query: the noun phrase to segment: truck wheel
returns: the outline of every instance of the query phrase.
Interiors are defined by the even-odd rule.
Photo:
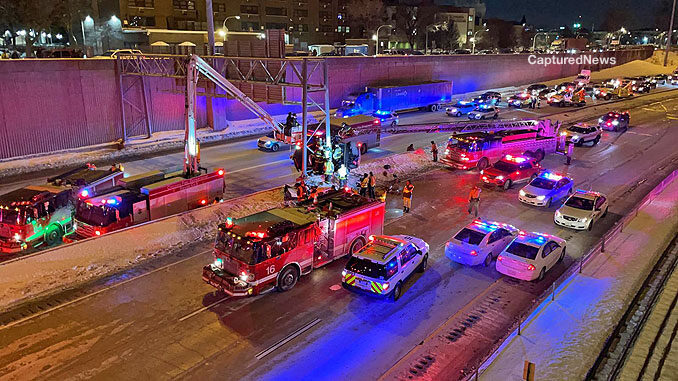
[[[391,122],[391,127],[396,127],[397,123],[395,120]]]
[[[434,112],[438,111],[438,106],[437,104],[433,104],[429,106],[429,111]]]
[[[611,95],[607,94],[608,95],[605,95],[604,99],[608,101],[611,99]]]
[[[535,153],[535,154],[534,158],[539,162],[541,162],[545,157],[545,153],[542,149],[538,149]]]
[[[477,166],[478,169],[481,170],[485,169],[489,165],[489,161],[487,158],[483,157],[478,161]]]
[[[59,226],[53,225],[52,225],[45,234],[44,239],[45,243],[49,246],[53,246],[61,242],[63,234],[61,229]]]
[[[401,289],[401,284],[399,281],[394,287],[394,288],[391,294],[391,298],[394,302],[398,300],[401,295],[402,290]]]
[[[297,281],[299,276],[298,272],[296,268],[292,266],[288,266],[283,270],[279,276],[278,281],[277,287],[280,292],[288,291],[294,287]]]
[[[503,186],[504,191],[505,190],[509,190],[510,189],[512,185],[512,181],[509,179],[507,179]]]
[[[362,236],[354,239],[349,249],[348,256],[351,257],[357,252],[364,246],[365,246],[365,240]]]
[[[278,144],[274,144],[271,146],[271,150],[274,152],[277,152],[279,149],[280,148]]]

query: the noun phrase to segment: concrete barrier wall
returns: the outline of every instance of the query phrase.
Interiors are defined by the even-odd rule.
[[[217,224],[225,221],[226,217],[238,218],[282,205],[282,189],[278,188],[234,199],[221,203],[99,237],[59,247],[0,264],[0,310],[37,296],[69,287],[116,272],[168,250],[187,245],[205,238],[214,237]],[[200,274],[195,275],[199,280]]]
[[[41,60],[8,60],[0,62],[0,159],[55,151],[111,142],[122,136],[120,98],[114,60],[80,59]],[[405,56],[383,57],[328,57],[331,107],[337,107],[344,96],[372,84],[444,79],[453,81],[454,92],[459,93],[573,76],[581,70],[582,65],[553,65],[546,67],[528,64],[528,55],[507,55]],[[173,79],[159,78],[143,78],[149,99],[147,106],[152,132],[184,129],[184,97],[181,93],[182,84]],[[141,78],[125,77],[121,87],[130,103],[125,103],[125,118],[127,126],[127,136],[145,135],[147,130],[143,118],[143,95],[140,84]],[[215,99],[213,104],[215,128],[223,129],[232,121],[254,118],[252,113],[234,100]],[[613,52],[599,53],[595,56],[614,56],[619,64],[651,56],[652,49],[633,49]],[[198,126],[207,125],[205,97],[198,97]],[[275,104],[263,105],[271,114],[279,115],[299,108]],[[604,67],[594,66],[595,71]]]

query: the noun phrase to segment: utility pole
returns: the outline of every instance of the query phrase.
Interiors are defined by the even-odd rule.
[[[669,28],[667,33],[668,37],[666,47],[664,61],[664,65],[662,66],[666,67],[667,66],[668,58],[669,53],[672,39],[672,34],[675,15],[676,4],[676,0],[673,0],[673,4],[672,9],[670,23]]]
[[[212,0],[206,0],[206,13],[208,33],[208,50],[207,55],[213,55],[215,46],[214,25],[214,18],[213,5]]]

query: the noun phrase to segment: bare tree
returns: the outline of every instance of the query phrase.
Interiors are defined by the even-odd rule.
[[[84,41],[78,42],[79,40],[74,33],[73,29],[73,25],[79,23],[91,10],[91,1],[85,0],[56,0],[52,12],[52,16],[56,25],[63,27],[67,31],[70,41],[84,46]]]
[[[351,28],[351,35],[358,37],[365,38],[369,36],[369,32],[375,31],[385,20],[385,8],[382,0],[351,0],[347,9],[347,13],[349,24]]]
[[[418,8],[415,6],[406,5],[408,6],[397,6],[394,14],[396,34],[401,38],[404,38],[409,43],[411,48],[413,49],[418,38],[417,34],[418,32],[419,23],[417,19],[417,14]]]

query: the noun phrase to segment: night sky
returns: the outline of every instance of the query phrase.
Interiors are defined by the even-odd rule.
[[[579,0],[485,0],[487,7],[487,18],[494,17],[518,21],[525,15],[528,23],[540,27],[552,28],[561,25],[572,25],[581,14],[583,26],[590,29],[592,24],[600,25],[611,6],[626,8],[631,18],[628,22],[628,28],[634,29],[641,28],[654,28],[655,14],[661,0],[591,0],[587,1]],[[667,15],[667,19],[671,16]]]

